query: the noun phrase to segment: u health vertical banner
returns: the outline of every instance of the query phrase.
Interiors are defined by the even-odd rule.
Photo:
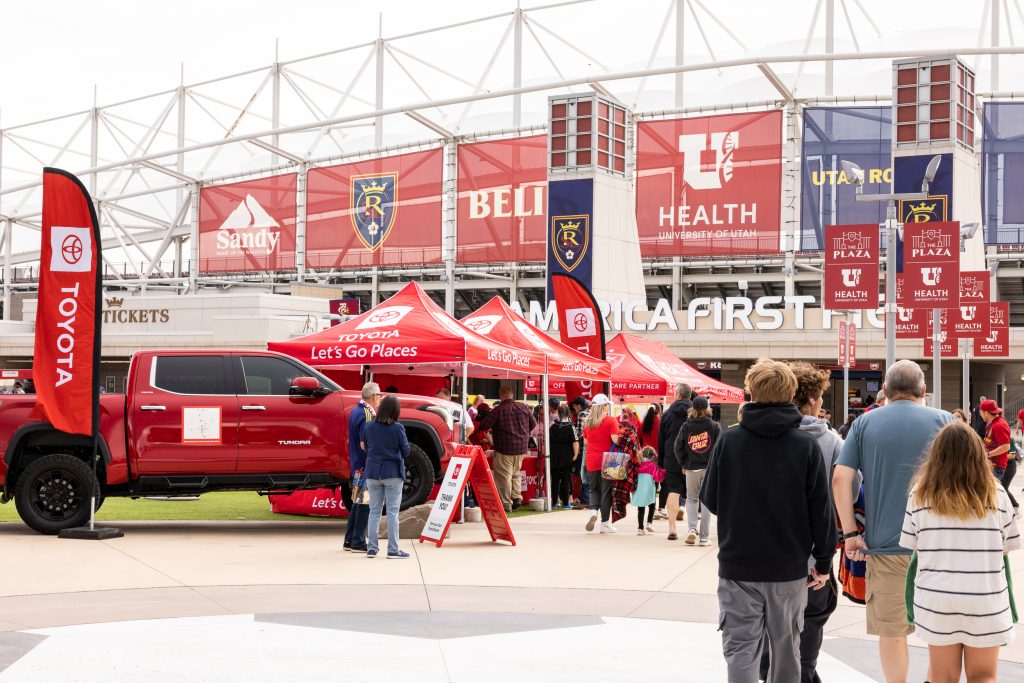
[[[782,151],[782,112],[771,111],[639,122],[637,126],[636,213],[642,257],[705,256],[735,254],[776,253],[780,251]]]
[[[877,224],[828,226],[825,232],[825,264],[823,304],[826,308],[834,310],[876,310],[879,302],[879,230]]]
[[[951,308],[959,306],[960,286],[959,255],[959,222],[907,222],[904,228],[903,250],[904,262],[904,297],[906,305],[911,308]]]
[[[548,300],[553,300],[554,294],[551,277],[555,273],[568,274],[577,280],[588,290],[592,288],[593,212],[593,200],[594,194],[593,179],[572,179],[568,180],[550,180],[548,188],[547,284]]]

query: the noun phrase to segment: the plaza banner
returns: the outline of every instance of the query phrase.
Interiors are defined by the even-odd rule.
[[[823,306],[832,310],[876,310],[879,304],[879,230],[877,224],[826,226],[826,245],[824,262]]]
[[[326,167],[309,169],[307,177],[307,265],[313,268],[384,266],[413,266],[442,263],[442,223],[443,149],[437,148],[429,150]]]
[[[804,110],[801,173],[801,234],[798,249],[812,251],[825,250],[824,227],[830,225],[868,223],[879,224],[885,220],[885,204],[878,202],[856,202],[855,186],[842,170],[841,161],[846,160],[856,164],[865,171],[865,194],[889,193],[892,181],[891,158],[891,107],[881,107],[809,107]]]
[[[457,262],[462,263],[539,262],[545,261],[547,174],[547,135],[538,135],[458,145]]]
[[[738,254],[777,253],[780,249],[782,150],[782,112],[774,111],[757,112],[639,122],[637,128],[636,213],[642,257],[703,256]]]
[[[989,312],[989,335],[983,339],[974,339],[974,355],[978,357],[1007,357],[1009,353],[1009,302],[993,302],[988,306]]]
[[[89,193],[77,177],[59,169],[45,168],[43,174],[43,185],[40,264],[34,350],[33,371],[37,400],[30,414],[46,421],[62,432],[91,436],[97,432],[99,419],[99,382],[96,376],[100,363],[101,331],[99,303],[102,291],[100,267],[102,245],[95,208]]]
[[[1024,179],[1024,102],[988,102],[984,104],[981,164],[981,195],[985,243],[999,245],[1018,245],[1024,243],[1024,193],[1019,189]]]
[[[201,274],[232,272],[289,270],[295,268],[296,228],[296,196],[297,174],[291,173],[225,185],[203,187],[200,192],[199,249],[199,270]]]
[[[988,303],[991,298],[990,294],[991,290],[991,274],[986,270],[979,271],[961,271],[960,276],[959,299],[961,305],[980,303]]]
[[[907,306],[913,308],[951,308],[959,305],[959,222],[908,222],[904,228],[904,273],[904,299]]]

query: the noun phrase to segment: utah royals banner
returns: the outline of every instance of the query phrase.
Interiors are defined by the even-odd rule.
[[[606,358],[604,323],[599,307],[588,287],[575,277],[561,273],[551,274],[550,296],[555,302],[559,317],[558,324],[560,339],[562,343],[585,354],[602,360]],[[565,386],[566,397],[569,402],[582,395],[589,399],[605,390],[601,383],[589,382],[572,382],[566,381]]]
[[[438,264],[442,261],[442,217],[443,149],[429,150],[309,170],[307,176],[307,266],[320,268]]]
[[[636,214],[642,257],[713,256],[732,254],[777,253],[780,249],[782,151],[782,113],[771,111],[640,122],[637,126]]]
[[[555,273],[570,274],[589,291],[592,284],[593,214],[593,198],[594,192],[592,179],[574,179],[570,180],[552,180],[549,184],[549,197],[547,249],[548,300],[554,299],[551,276]]]
[[[546,229],[547,161],[547,135],[539,135],[458,145],[457,259],[459,263],[540,262],[545,261]]]
[[[956,222],[907,222],[904,229],[904,298],[907,306],[913,308],[949,308],[958,306],[960,281],[959,264],[959,234],[960,224]]]
[[[297,174],[291,173],[226,185],[203,187],[200,192],[199,249],[199,270],[202,274],[228,272],[291,270],[295,267],[296,230],[296,192]]]
[[[1024,102],[986,102],[984,106],[982,147],[981,158],[982,172],[981,176],[982,214],[984,229],[985,244],[1012,245],[1024,244],[1024,194],[1019,189],[1024,178]]]
[[[823,300],[824,307],[833,310],[876,310],[879,302],[879,251],[878,247],[879,231],[878,224],[827,226],[825,233],[825,266]]]
[[[42,237],[33,372],[38,400],[30,415],[41,418],[63,432],[91,436],[97,433],[99,417],[98,402],[99,385],[97,376],[100,358],[100,300],[102,287],[99,267],[102,247],[94,205],[87,191],[77,177],[59,169],[45,168],[43,177]]]

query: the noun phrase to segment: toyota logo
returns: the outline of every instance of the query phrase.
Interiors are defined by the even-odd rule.
[[[83,254],[83,245],[81,239],[75,235],[69,235],[63,241],[61,245],[61,254],[64,261],[69,264],[73,265],[79,262]]]
[[[486,320],[475,320],[470,322],[466,326],[470,329],[476,331],[488,327],[490,323]]]
[[[375,323],[382,323],[397,318],[401,315],[398,311],[392,310],[377,312],[369,318],[369,321]]]
[[[588,321],[587,316],[583,313],[579,313],[574,316],[573,320],[573,324],[575,328],[578,332],[583,332],[587,330],[588,326]]]

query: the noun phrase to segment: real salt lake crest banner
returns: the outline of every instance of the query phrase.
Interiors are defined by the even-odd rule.
[[[856,202],[855,186],[842,170],[841,161],[846,160],[855,163],[865,171],[865,194],[888,193],[892,184],[891,153],[891,107],[881,107],[809,107],[804,110],[803,125],[801,176],[801,234],[799,249],[816,251],[825,249],[824,227],[830,225],[870,223],[879,224],[885,220],[885,204],[878,202]]]
[[[296,227],[296,198],[297,174],[291,173],[226,185],[203,187],[200,192],[199,249],[199,273],[291,270],[295,267]]]
[[[592,285],[593,215],[594,188],[592,179],[550,180],[548,191],[548,217],[547,262],[549,300],[555,299],[551,276],[556,273],[568,274],[577,280],[589,291]]]
[[[823,298],[823,305],[830,310],[877,310],[879,299],[879,247],[879,230],[877,224],[828,226],[825,232],[825,268]]]
[[[457,259],[458,263],[543,262],[546,254],[547,135],[537,135],[458,145]]]
[[[78,178],[62,170],[46,168],[43,175],[42,237],[33,370],[37,401],[30,415],[44,419],[62,432],[93,436],[98,426],[98,372],[101,346],[99,302],[102,290],[99,266],[102,249],[97,219],[92,199]]]
[[[442,217],[443,149],[435,149],[313,169],[307,173],[307,265],[316,268],[407,265],[412,266],[441,263]]]
[[[782,112],[772,111],[640,122],[637,126],[636,216],[642,257],[705,256],[732,254],[777,253],[780,249],[782,154]]]

